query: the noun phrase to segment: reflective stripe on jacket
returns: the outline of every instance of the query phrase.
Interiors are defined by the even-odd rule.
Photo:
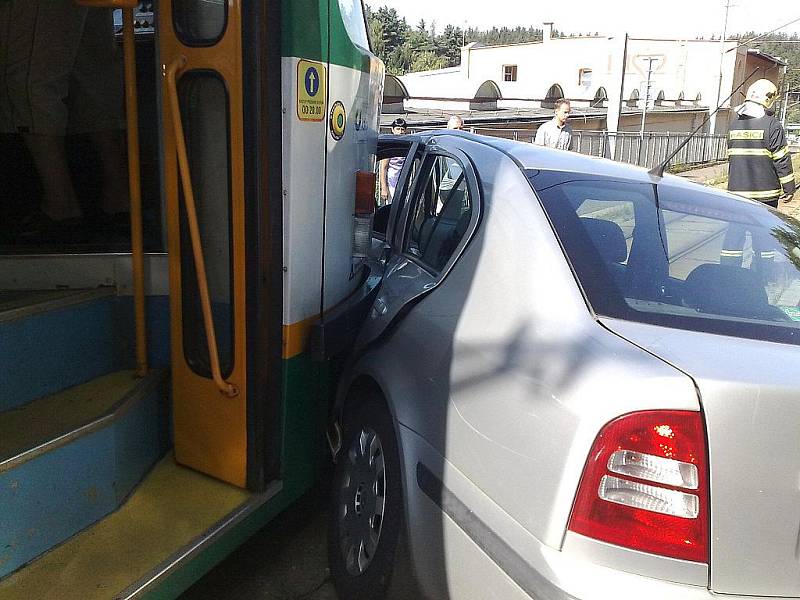
[[[795,181],[786,138],[782,127],[775,117],[768,115],[758,118],[741,115],[731,124],[728,143],[729,172],[728,187],[729,191],[748,198],[764,201],[772,201],[784,194],[792,194],[795,190]]]

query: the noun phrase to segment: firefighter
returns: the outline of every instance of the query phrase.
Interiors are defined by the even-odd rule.
[[[729,134],[729,169],[728,190],[738,195],[763,202],[776,208],[780,200],[791,202],[796,188],[792,166],[785,133],[778,120],[768,111],[777,97],[778,90],[770,80],[760,79],[748,88],[745,102],[735,110],[739,117],[731,123]]]

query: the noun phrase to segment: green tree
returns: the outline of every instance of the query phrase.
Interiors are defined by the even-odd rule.
[[[411,57],[412,51],[408,44],[411,31],[404,18],[400,17],[395,9],[384,6],[375,11],[366,5],[366,15],[370,33],[372,48],[376,55],[384,62],[388,73],[398,75],[403,74],[409,70],[411,63]]]
[[[773,33],[747,44],[749,48],[756,48],[772,56],[781,57],[787,64],[787,71],[781,90],[782,95],[781,102],[786,100],[785,94],[786,90],[799,92],[795,94],[790,94],[787,113],[787,123],[800,123],[800,104],[792,104],[800,101],[800,34]],[[758,37],[757,33],[749,32],[738,37],[746,41]],[[782,105],[777,105],[777,109],[782,112]]]
[[[420,53],[415,54],[412,60],[411,67],[412,72],[432,70],[448,67],[447,58],[430,51],[425,51]]]
[[[404,18],[400,18],[395,8],[381,7],[374,14],[374,18],[378,20],[381,24],[382,30],[382,36],[385,52],[390,55],[407,41],[410,30]]]
[[[388,56],[385,62],[388,73],[395,75],[401,75],[410,71],[413,57],[413,53],[408,43],[406,42],[392,51]]]
[[[427,52],[436,53],[436,46],[430,37],[427,32],[418,29],[410,33],[408,40],[408,44],[414,53],[420,53]]]
[[[464,38],[464,32],[458,27],[451,25],[447,25],[444,30],[441,36],[436,39],[436,43],[439,50],[439,54],[444,56],[446,60],[446,66],[455,66],[460,64],[460,51]]]

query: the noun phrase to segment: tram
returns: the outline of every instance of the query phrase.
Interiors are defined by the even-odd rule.
[[[117,48],[124,63],[127,136],[123,136],[131,221],[123,229],[100,213],[98,196],[110,189],[103,151],[89,137],[66,135],[65,151],[83,214],[78,224],[55,236],[25,227],[53,181],[45,181],[26,130],[6,132],[2,137],[0,232],[0,599],[172,598],[177,596],[248,537],[314,485],[325,463],[325,428],[337,371],[337,352],[311,351],[312,331],[324,331],[327,317],[356,297],[366,278],[360,229],[369,225],[384,65],[370,52],[363,8],[359,0],[167,0],[139,3],[126,0],[82,0],[85,11],[115,11]],[[323,345],[337,347],[332,328]],[[13,9],[16,0],[0,4],[0,11]]]

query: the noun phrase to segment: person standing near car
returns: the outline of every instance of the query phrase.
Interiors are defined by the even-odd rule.
[[[569,100],[561,98],[555,101],[554,108],[554,117],[550,121],[543,123],[538,129],[534,140],[534,144],[564,150],[572,150],[572,128],[567,122],[569,117],[571,108]]]
[[[382,160],[380,166],[380,173],[379,177],[380,185],[380,189],[381,205],[385,205],[390,203],[393,197],[406,156],[398,156]],[[391,130],[394,135],[403,135],[407,133],[407,126],[406,121],[402,118],[396,118],[391,125]]]
[[[737,117],[730,125],[728,151],[729,167],[728,190],[735,194],[762,202],[776,208],[780,200],[790,202],[795,194],[796,186],[792,165],[785,133],[778,120],[768,112],[779,92],[770,80],[762,79],[752,84],[748,89],[745,102],[736,109]]]
[[[447,125],[447,129],[458,130],[463,130],[464,126],[463,119],[458,115],[452,115],[449,119]]]

